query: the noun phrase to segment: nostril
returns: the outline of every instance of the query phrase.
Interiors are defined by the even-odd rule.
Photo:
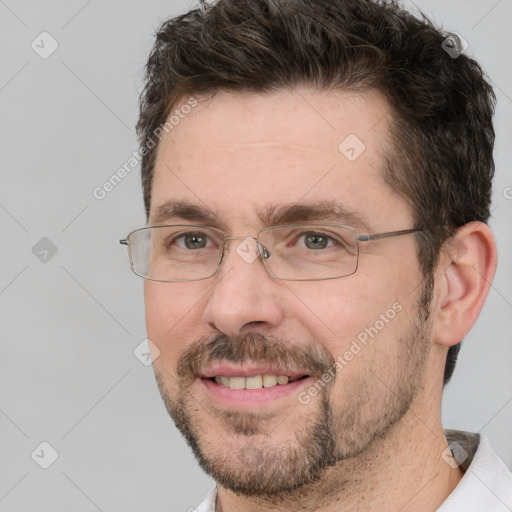
[[[265,321],[252,321],[247,323],[242,327],[244,328],[254,326],[259,326],[266,323]]]

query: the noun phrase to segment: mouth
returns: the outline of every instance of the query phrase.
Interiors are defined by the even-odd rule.
[[[203,373],[199,378],[209,396],[217,402],[226,406],[237,407],[246,407],[261,406],[292,394],[312,379],[312,372],[284,370],[277,368],[240,366],[234,367],[227,365],[216,365]]]
[[[284,386],[309,377],[309,375],[295,376],[290,376],[281,374],[277,375],[272,375],[267,374],[263,375],[257,375],[248,377],[240,376],[233,376],[229,377],[224,375],[218,375],[209,379],[211,381],[219,385],[235,390],[241,390],[246,389],[253,390],[265,388],[272,388],[276,386]]]

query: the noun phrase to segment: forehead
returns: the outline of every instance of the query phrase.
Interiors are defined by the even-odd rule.
[[[302,88],[261,95],[220,92],[210,99],[199,99],[198,105],[181,113],[180,120],[161,140],[155,164],[152,192],[150,223],[162,223],[164,211],[172,209],[172,203],[192,204],[209,212],[228,228],[236,223],[251,227],[262,227],[266,213],[292,206],[314,207],[328,204],[362,218],[375,219],[377,223],[383,219],[391,220],[408,208],[384,181],[380,173],[384,168],[384,149],[391,147],[388,137],[388,120],[390,108],[386,100],[378,93],[330,92]]]

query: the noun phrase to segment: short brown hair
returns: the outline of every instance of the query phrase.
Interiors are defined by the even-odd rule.
[[[211,3],[203,1],[198,8],[164,23],[159,30],[146,69],[146,82],[141,98],[140,116],[137,127],[141,148],[146,148],[142,161],[142,179],[146,212],[149,218],[152,179],[157,146],[149,149],[155,133],[166,121],[172,109],[187,97],[211,95],[218,91],[265,93],[301,85],[313,86],[323,90],[378,90],[384,93],[392,108],[390,116],[393,145],[386,153],[387,167],[382,176],[411,206],[416,225],[427,229],[417,234],[418,258],[427,282],[431,280],[442,246],[457,228],[471,221],[487,222],[489,217],[494,167],[493,155],[494,133],[492,122],[495,102],[494,93],[478,63],[465,55],[447,51],[447,34],[442,33],[423,15],[415,17],[393,1],[365,0],[218,0]],[[445,384],[451,378],[460,344],[449,349],[444,376]]]

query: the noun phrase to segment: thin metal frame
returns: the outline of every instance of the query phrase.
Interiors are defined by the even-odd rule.
[[[337,224],[288,224],[269,227],[259,231],[256,237],[230,236],[225,236],[224,232],[220,229],[204,225],[164,225],[148,226],[137,229],[129,233],[125,239],[118,240],[120,244],[127,246],[130,264],[132,270],[135,274],[144,279],[160,282],[190,282],[199,281],[211,278],[217,273],[221,266],[224,257],[226,242],[230,240],[253,240],[257,245],[263,265],[268,275],[276,279],[290,281],[321,281],[325,280],[338,279],[352,275],[356,273],[359,265],[359,242],[366,242],[389,238],[413,233],[423,231],[425,228],[417,228],[373,234],[358,235],[356,229],[349,226]],[[275,275],[265,264],[265,260],[269,258],[271,255],[264,245],[258,239],[261,233],[284,227],[320,227],[343,228],[351,230],[354,234],[357,245],[356,263],[354,271],[349,274],[345,274],[341,276],[313,279],[298,279],[282,278]],[[168,227],[205,228],[218,232],[222,235],[222,247],[219,253],[219,260],[215,270],[210,276],[194,279],[168,280],[156,279],[137,273],[134,267],[130,246],[130,236],[137,232],[157,228],[165,228]]]

